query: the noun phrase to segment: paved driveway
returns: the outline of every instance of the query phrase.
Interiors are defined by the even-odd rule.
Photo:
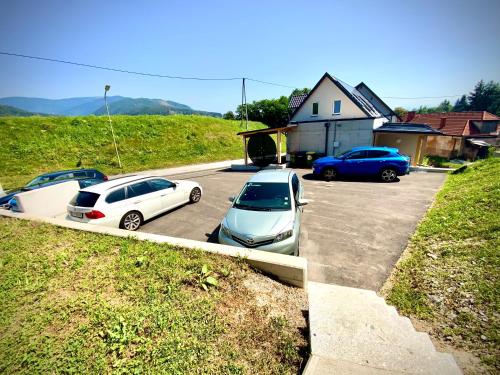
[[[432,202],[434,195],[439,189],[446,176],[438,173],[415,173],[402,177],[399,182],[388,184],[365,180],[324,182],[313,179],[308,170],[297,170],[305,188],[305,198],[312,200],[305,208],[303,215],[300,254],[308,259],[309,280],[376,290],[382,286],[405,246],[416,225]],[[192,179],[198,181],[204,189],[204,195],[198,204],[184,206],[147,223],[142,227],[142,231],[204,241],[215,241],[219,223],[230,205],[227,197],[236,195],[252,173],[219,170],[193,173],[167,177],[171,179]]]

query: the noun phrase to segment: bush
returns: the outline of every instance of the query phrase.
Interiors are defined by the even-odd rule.
[[[444,164],[449,160],[445,158],[440,156],[434,155],[427,155],[424,157],[423,164],[425,165],[435,167],[442,167],[445,165]]]

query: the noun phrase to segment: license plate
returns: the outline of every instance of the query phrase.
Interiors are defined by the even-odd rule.
[[[78,218],[83,218],[83,213],[74,212],[70,211],[70,216]]]

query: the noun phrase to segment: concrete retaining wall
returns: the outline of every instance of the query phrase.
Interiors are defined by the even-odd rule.
[[[32,215],[36,215],[50,217],[55,217],[65,213],[67,209],[67,205],[71,199],[75,196],[80,188],[78,181],[69,181],[38,189],[20,193],[15,195],[18,207],[21,212]]]
[[[273,275],[279,279],[289,284],[303,288],[307,288],[307,260],[304,258],[230,246],[166,236],[140,232],[132,232],[120,229],[75,222],[67,220],[45,217],[29,214],[19,213],[15,213],[5,210],[0,210],[0,216],[39,221],[67,228],[122,237],[130,237],[135,239],[160,243],[166,243],[183,247],[197,249],[214,253],[228,256],[245,258],[249,264],[266,273]]]

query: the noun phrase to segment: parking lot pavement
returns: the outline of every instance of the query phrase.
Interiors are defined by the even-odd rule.
[[[246,181],[253,173],[249,172],[233,172],[226,170],[211,170],[199,172],[167,176],[168,180],[191,180],[199,182],[203,190],[203,195],[199,203],[185,205],[148,222],[139,230],[151,233],[160,234],[191,239],[201,241],[207,241],[216,242],[218,226],[230,205],[228,197],[237,195]]]
[[[413,173],[394,183],[381,183],[370,180],[341,181],[326,182],[313,179],[309,170],[299,170],[296,171],[304,184],[305,197],[311,201],[304,209],[300,247],[300,255],[308,259],[309,280],[368,289],[378,290],[389,275],[419,221],[429,206],[446,177],[446,174],[428,173]],[[184,206],[150,221],[143,226],[142,231],[203,241],[216,241],[218,225],[230,205],[227,197],[236,195],[252,173],[215,170],[172,176],[168,179],[191,179],[200,183],[205,191],[200,203]]]

